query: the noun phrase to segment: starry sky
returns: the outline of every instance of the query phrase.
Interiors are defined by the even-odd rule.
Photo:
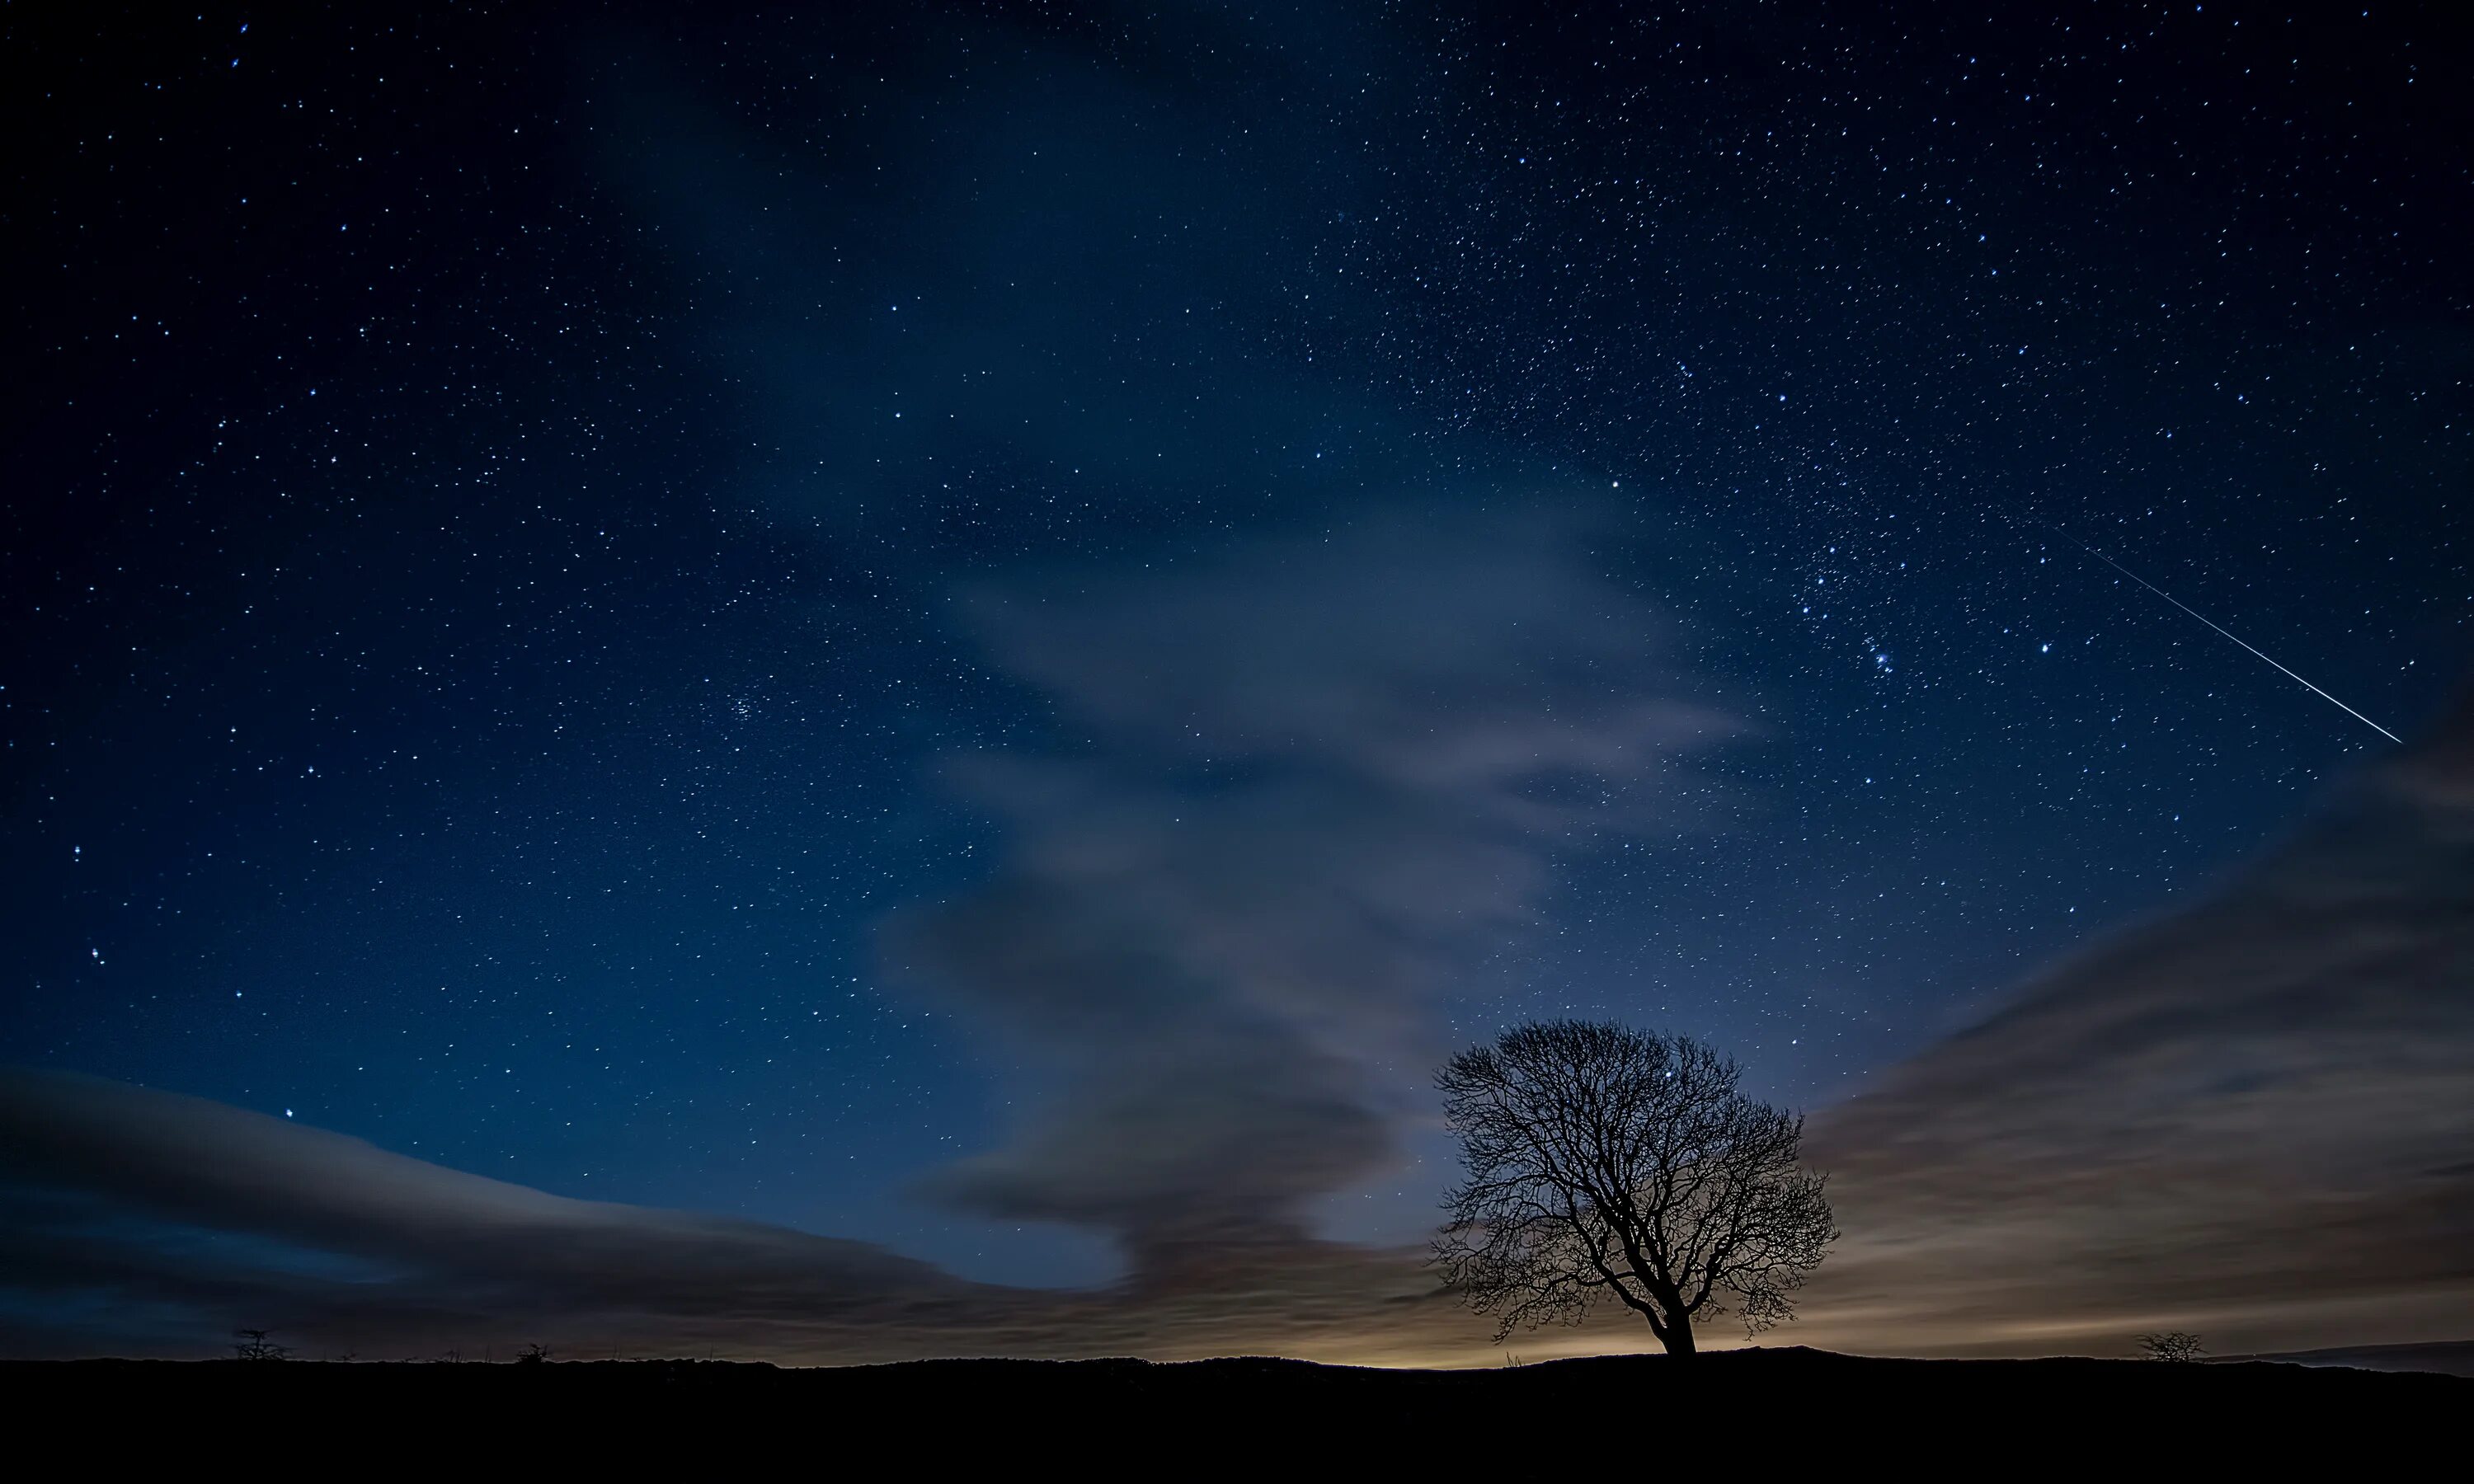
[[[2437,6],[1836,6],[1011,5],[56,8],[9,17],[9,495],[0,510],[0,915],[10,1113],[85,1134],[9,1177],[18,1281],[0,1288],[13,1350],[212,1347],[244,1304],[319,1335],[450,1342],[567,1280],[489,1252],[418,1304],[352,1309],[334,1295],[421,1285],[436,1252],[378,1240],[407,1207],[557,1212],[605,1289],[644,1282],[647,1210],[697,1313],[818,1281],[803,1263],[1033,1316],[976,1346],[1192,1352],[1232,1341],[1217,1292],[1374,1292],[1380,1257],[1423,1242],[1447,1168],[1426,1078],[1449,1049],[1532,1016],[1598,1016],[1689,1032],[1733,1050],[1763,1095],[1844,1120],[1844,1163],[1896,1164],[1880,1112],[1956,1086],[1952,1041],[2065,966],[2206,936],[2184,914],[2397,756],[2389,740],[2140,586],[2098,550],[2401,737],[2433,736],[2465,672],[2469,457],[2465,44]],[[787,1337],[716,1320],[661,1333],[807,1357],[935,1352],[939,1336],[850,1317]],[[1244,1331],[1302,1353],[1436,1355],[1377,1338],[1370,1308],[1320,1329]],[[224,1158],[263,1175],[211,1198],[166,1184]],[[278,1216],[309,1186],[384,1192],[344,1213]]]

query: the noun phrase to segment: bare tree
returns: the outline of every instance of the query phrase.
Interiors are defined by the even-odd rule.
[[[1741,1093],[1737,1064],[1695,1041],[1611,1024],[1564,1020],[1526,1025],[1453,1057],[1438,1074],[1448,1126],[1459,1139],[1467,1177],[1446,1196],[1450,1221],[1434,1245],[1434,1261],[1475,1311],[1496,1317],[1498,1342],[1517,1328],[1574,1322],[1610,1296],[1640,1315],[1670,1354],[1693,1354],[1695,1320],[1733,1310],[1751,1335],[1792,1317],[1792,1295],[1837,1235],[1821,1177],[1799,1167],[1802,1119]]]
[[[2198,1334],[2184,1331],[2172,1330],[2143,1333],[2135,1337],[2146,1359],[2174,1363],[2195,1362],[2203,1354],[2203,1349]]]
[[[286,1359],[290,1353],[290,1347],[273,1342],[270,1337],[272,1331],[256,1328],[240,1328],[233,1331],[235,1338],[231,1347],[239,1359],[255,1361],[269,1361]]]

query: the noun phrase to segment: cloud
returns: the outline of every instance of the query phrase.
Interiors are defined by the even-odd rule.
[[[353,1138],[191,1097],[67,1074],[10,1068],[0,1079],[0,1353],[213,1354],[232,1327],[266,1327],[308,1354],[355,1352],[371,1358],[488,1352],[544,1340],[568,1356],[721,1352],[739,1357],[852,1363],[942,1354],[1189,1356],[1243,1351],[1349,1358],[1437,1358],[1481,1339],[1405,1254],[1320,1246],[1225,1253],[1211,1286],[1178,1292],[1017,1290],[971,1283],[872,1246],[747,1222],[561,1197],[410,1160]]]
[[[1836,1168],[1847,1244],[1810,1292],[1812,1311],[1860,1313],[1934,1345],[2000,1350],[2119,1346],[2131,1331],[2171,1323],[2219,1336],[2219,1351],[2358,1339],[2460,1338],[2474,1308],[2474,1169],[2463,1120],[2474,1100],[2474,708],[2463,709],[2426,743],[2345,788],[2289,842],[2203,903],[2115,939],[2033,981],[2006,1010],[1900,1068],[1881,1089],[1820,1119],[1817,1151]]]
[[[1308,1203],[1375,1173],[1439,1051],[1439,998],[1469,988],[1470,961],[1532,921],[1553,851],[1589,833],[1674,829],[1686,812],[1687,756],[1738,731],[1737,724],[1691,702],[1668,620],[1591,570],[1574,520],[1531,513],[1517,520],[1372,515],[1325,533],[1245,542],[1218,556],[1145,572],[1064,573],[973,593],[969,626],[1006,669],[1053,697],[1073,749],[953,758],[950,777],[1010,827],[1007,858],[984,886],[894,922],[887,956],[934,995],[1036,1059],[1055,1092],[1003,1145],[936,1175],[930,1189],[990,1215],[1075,1222],[1116,1233],[1148,1272],[1224,1244],[1296,1239]]]
[[[928,1265],[867,1245],[715,1217],[565,1198],[389,1153],[360,1140],[203,1100],[73,1075],[15,1070],[0,1079],[0,1125],[9,1131],[0,1169],[13,1194],[19,1251],[9,1270],[21,1284],[43,1271],[169,1301],[230,1292],[335,1325],[339,1310],[416,1330],[452,1329],[485,1314],[493,1323],[643,1311],[689,1316],[719,1328],[787,1304],[814,1320],[899,1304],[913,1314],[962,1304],[973,1287]]]

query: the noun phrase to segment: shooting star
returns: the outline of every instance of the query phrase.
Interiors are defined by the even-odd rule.
[[[2251,654],[2394,743],[2403,744],[2400,737],[2239,637],[2106,555],[2063,534],[2081,549]]]

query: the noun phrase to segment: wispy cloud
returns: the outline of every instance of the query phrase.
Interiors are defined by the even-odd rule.
[[[1071,745],[1047,754],[953,758],[954,780],[1009,825],[1007,857],[983,887],[899,921],[888,941],[895,965],[1042,1066],[1055,1090],[1002,1146],[940,1173],[932,1188],[990,1214],[1078,1222],[1118,1234],[1145,1265],[1189,1260],[1193,1249],[1296,1236],[1310,1200],[1367,1177],[1391,1154],[1393,1129],[1443,1043],[1438,1000],[1469,985],[1469,961],[1531,922],[1553,851],[1581,836],[1672,828],[1687,806],[1686,758],[1739,729],[1690,699],[1666,619],[1592,572],[1568,518],[1514,521],[1381,515],[1146,572],[1069,573],[981,590],[970,604],[972,629],[1008,670],[1053,696]]]
[[[233,1326],[268,1327],[310,1354],[354,1352],[373,1358],[483,1352],[544,1340],[569,1355],[703,1353],[843,1363],[932,1354],[1196,1355],[1241,1350],[1348,1358],[1433,1358],[1470,1329],[1402,1255],[1326,1247],[1228,1254],[1210,1287],[1176,1294],[1011,1289],[969,1283],[878,1248],[748,1222],[560,1197],[404,1158],[355,1139],[204,1100],[71,1075],[12,1069],[0,1075],[0,1353],[213,1354]]]
[[[2413,753],[2349,786],[2287,844],[2203,904],[2122,936],[2046,973],[1991,1020],[1929,1051],[1821,1125],[1822,1154],[1839,1168],[1848,1242],[1809,1296],[1816,1314],[1838,1305],[1935,1345],[2002,1350],[2118,1345],[2128,1332],[2171,1323],[2219,1335],[2220,1350],[2462,1336],[2474,1322],[2474,1163],[2463,1122],[2474,1097],[2474,712],[2463,711]]]

